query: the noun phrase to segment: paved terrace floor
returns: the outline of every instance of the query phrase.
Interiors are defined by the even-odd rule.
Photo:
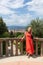
[[[43,57],[38,57],[34,58],[30,57],[29,59],[26,55],[22,56],[16,56],[4,58],[0,58],[0,65],[43,65]]]

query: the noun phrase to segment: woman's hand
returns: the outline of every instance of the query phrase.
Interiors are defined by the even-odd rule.
[[[33,39],[37,40],[40,38],[36,37]]]
[[[35,39],[38,40],[40,38],[36,37]]]
[[[22,42],[25,38],[25,34],[21,39]]]
[[[21,38],[21,41],[23,41],[23,38]]]
[[[35,39],[38,40],[38,37]]]

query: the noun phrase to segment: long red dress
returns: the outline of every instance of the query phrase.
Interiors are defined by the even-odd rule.
[[[26,32],[25,31],[26,41],[26,52],[32,55],[34,52],[34,47],[32,38],[30,33]]]

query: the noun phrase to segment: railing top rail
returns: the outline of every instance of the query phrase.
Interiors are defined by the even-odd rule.
[[[34,40],[41,41],[43,41],[43,38],[36,38],[35,36]]]
[[[0,41],[7,40],[21,40],[21,38],[0,38]]]
[[[0,40],[21,40],[21,38],[17,38],[16,37],[12,38],[0,38]],[[36,38],[35,36],[34,40],[43,41],[43,38]]]

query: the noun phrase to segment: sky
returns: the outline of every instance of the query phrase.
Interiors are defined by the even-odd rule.
[[[27,26],[31,21],[33,19],[38,18],[36,17],[43,18],[43,0],[0,0],[0,17],[2,17],[7,26],[13,25],[20,26]]]

